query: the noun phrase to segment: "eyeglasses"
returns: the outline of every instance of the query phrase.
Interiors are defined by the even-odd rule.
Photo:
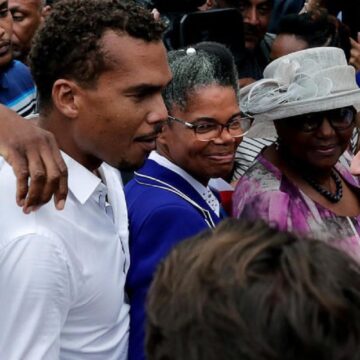
[[[323,122],[325,117],[326,118],[334,130],[342,131],[350,128],[353,124],[355,120],[356,116],[356,110],[352,107],[345,107],[337,109],[323,112],[314,113],[291,117],[291,126],[294,126],[300,130],[304,132],[313,132],[319,129]],[[288,122],[288,118],[286,121]]]
[[[237,138],[246,135],[252,124],[253,120],[252,116],[244,115],[238,115],[232,118],[227,124],[223,125],[218,123],[214,121],[206,120],[200,120],[193,123],[188,122],[183,120],[169,115],[168,118],[169,121],[175,121],[182,124],[188,128],[193,130],[196,136],[199,141],[212,141],[220,136],[225,127],[231,137]]]

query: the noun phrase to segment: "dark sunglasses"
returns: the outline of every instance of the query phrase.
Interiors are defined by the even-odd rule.
[[[356,117],[356,111],[354,107],[350,106],[351,107],[346,107],[332,110],[314,113],[307,114],[296,116],[281,120],[289,126],[294,127],[298,129],[303,132],[313,132],[319,129],[323,122],[325,118],[326,118],[334,130],[342,131],[348,129],[352,126],[355,121]]]

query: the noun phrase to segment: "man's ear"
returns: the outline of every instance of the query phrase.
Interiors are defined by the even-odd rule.
[[[43,7],[41,11],[41,21],[43,22],[50,13],[51,11],[52,10],[50,5],[47,5],[43,6]]]
[[[78,116],[79,104],[79,99],[81,92],[81,90],[78,85],[74,82],[70,80],[64,79],[59,79],[55,81],[52,90],[52,98],[54,105],[57,109],[61,113],[68,118],[74,118]]]

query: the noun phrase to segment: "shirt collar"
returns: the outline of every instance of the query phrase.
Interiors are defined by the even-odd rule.
[[[71,192],[81,204],[84,204],[101,184],[101,179],[87,169],[68,155],[62,151],[63,158],[68,170],[68,187]]]
[[[149,156],[149,159],[154,161],[160,165],[176,173],[192,185],[192,186],[201,196],[215,212],[217,214],[219,214],[219,203],[215,196],[212,192],[208,186],[206,187],[190,175],[184,170],[163,156],[159,154],[155,151],[152,151]]]

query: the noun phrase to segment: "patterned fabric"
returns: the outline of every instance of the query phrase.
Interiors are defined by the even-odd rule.
[[[360,215],[353,217],[340,216],[325,208],[311,199],[290,181],[271,163],[260,154],[253,166],[245,173],[238,183],[233,196],[233,215],[239,218],[251,220],[262,219],[271,225],[282,230],[291,231],[323,240],[334,246],[343,250],[360,262]],[[359,180],[350,174],[349,167],[350,155],[344,154],[336,165],[336,168],[346,182],[359,190]]]
[[[8,68],[0,73],[0,103],[10,108],[15,111],[20,115],[24,117],[34,113],[36,109],[36,89],[31,76],[30,71],[25,65],[18,61],[13,61]]]

